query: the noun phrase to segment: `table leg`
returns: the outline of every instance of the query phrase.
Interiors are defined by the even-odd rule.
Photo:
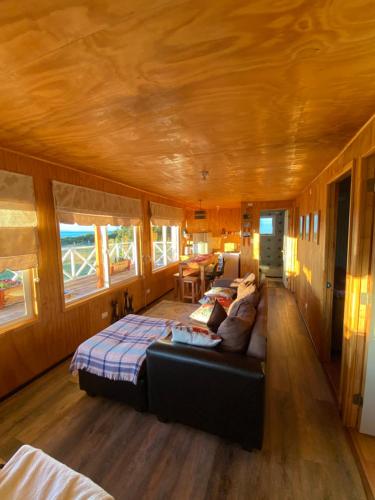
[[[204,295],[205,291],[205,266],[203,265],[200,266],[201,274],[200,272],[201,276],[200,276],[201,278],[201,299]]]
[[[183,276],[183,268],[182,264],[179,264],[179,275],[178,279],[179,283],[178,292],[178,299],[179,301],[183,300],[183,295],[184,297],[183,290],[184,285]]]

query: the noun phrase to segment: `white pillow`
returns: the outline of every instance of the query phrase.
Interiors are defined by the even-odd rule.
[[[223,340],[219,336],[207,330],[207,333],[204,333],[201,329],[193,327],[180,326],[172,327],[172,341],[175,342],[198,346],[205,347],[213,347],[219,344]]]

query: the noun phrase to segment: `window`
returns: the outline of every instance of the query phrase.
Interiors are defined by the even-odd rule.
[[[151,225],[152,257],[152,269],[156,270],[166,266],[179,260],[179,237],[180,227],[184,218],[184,213],[182,209],[177,207],[151,202],[150,201]]]
[[[13,323],[32,318],[36,316],[36,307],[34,277],[38,266],[37,247],[37,220],[36,216],[33,181],[32,177],[0,170],[0,246],[1,250],[0,259],[0,328],[11,327]]]
[[[193,253],[201,255],[202,254],[208,254],[208,249],[209,247],[208,242],[202,241],[198,241],[193,244]]]
[[[152,225],[152,257],[153,269],[158,269],[166,266],[179,260],[179,226],[169,226],[165,225],[161,226]]]
[[[32,290],[33,274],[32,270],[18,271],[7,269],[0,273],[0,325],[11,323],[19,320],[32,318],[34,315],[34,308]]]
[[[273,235],[274,233],[274,218],[271,216],[263,216],[265,217],[260,217],[260,235]]]
[[[126,280],[138,275],[137,230],[136,226],[116,226],[112,225],[102,226],[86,226],[75,224],[68,224],[60,223],[60,231],[61,251],[64,282],[64,296],[67,303]]]
[[[108,238],[108,250],[110,266],[110,279],[111,283],[116,283],[134,276],[138,275],[137,241],[137,228],[134,226],[113,226],[109,225],[107,228]]]
[[[55,182],[53,184],[56,212],[60,225],[61,252],[65,302],[68,303],[114,285],[122,283],[139,274],[138,243],[139,226],[142,220],[142,207],[140,199],[134,199],[81,187]]]

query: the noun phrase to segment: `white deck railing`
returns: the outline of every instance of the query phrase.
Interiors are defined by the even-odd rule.
[[[64,280],[65,282],[74,280],[96,274],[96,251],[95,246],[86,246],[68,247],[62,248],[62,259]],[[136,253],[135,244],[131,242],[129,243],[120,243],[110,244],[108,254],[109,254],[110,262],[117,262],[123,260],[128,259],[134,262]]]
[[[155,268],[163,267],[169,264],[178,260],[178,249],[176,249],[173,242],[165,242],[159,241],[161,242],[153,242],[153,262]]]

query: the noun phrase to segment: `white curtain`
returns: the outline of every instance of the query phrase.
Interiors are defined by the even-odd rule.
[[[173,226],[182,225],[184,218],[184,211],[180,208],[153,202],[150,202],[151,220],[152,224],[156,226],[164,226],[162,225]]]
[[[53,181],[53,189],[55,202],[55,206],[59,222],[71,224],[76,223],[82,225],[105,225],[109,224],[117,226],[120,225],[140,225],[142,222],[142,207],[141,200],[108,193],[78,186]]]
[[[0,272],[8,268],[17,271],[37,267],[38,263],[37,255],[38,249],[37,226],[37,220],[35,208],[35,200],[33,180],[31,176],[0,170]]]

